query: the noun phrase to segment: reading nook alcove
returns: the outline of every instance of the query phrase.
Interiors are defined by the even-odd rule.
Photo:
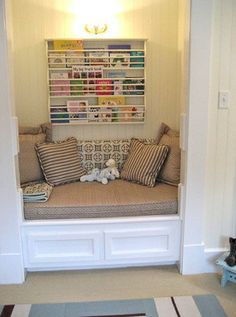
[[[75,138],[80,146],[84,142],[122,141],[129,145],[133,142],[141,142],[141,148],[155,148],[161,145],[157,136],[163,121],[167,124],[171,133],[180,130],[180,145],[182,152],[182,167],[179,187],[160,182],[157,187],[171,186],[175,203],[174,212],[166,214],[150,214],[132,216],[119,214],[120,210],[115,209],[116,217],[76,217],[26,219],[25,214],[27,208],[21,204],[21,191],[12,190],[17,198],[14,221],[10,222],[15,226],[12,241],[18,241],[8,256],[8,260],[1,263],[12,263],[18,270],[10,281],[23,282],[26,270],[42,270],[69,269],[139,265],[179,264],[182,273],[199,272],[202,268],[204,249],[202,242],[202,194],[204,190],[204,169],[194,168],[200,164],[204,164],[206,125],[207,117],[199,109],[203,110],[207,103],[208,77],[199,72],[198,82],[194,75],[200,68],[192,70],[192,54],[188,66],[188,43],[192,47],[196,44],[194,35],[189,43],[185,41],[188,27],[185,23],[189,16],[188,6],[181,0],[178,7],[173,1],[167,1],[162,9],[157,2],[153,1],[151,7],[144,5],[142,16],[136,15],[137,11],[128,12],[134,19],[127,19],[124,14],[115,43],[111,43],[116,30],[111,28],[103,39],[86,39],[83,33],[79,34],[74,31],[72,25],[73,16],[67,15],[66,4],[62,15],[58,14],[52,15],[52,10],[36,10],[34,15],[28,15],[29,20],[33,18],[38,32],[32,33],[26,19],[24,29],[20,28],[23,11],[19,9],[19,2],[14,2],[12,16],[14,47],[14,72],[15,88],[14,93],[19,127],[32,127],[40,133],[47,135],[46,131],[40,125],[49,119],[52,124],[52,140],[63,142],[70,137]],[[141,69],[129,66],[125,72],[133,72],[117,77],[113,77],[107,74],[110,70],[102,70],[102,83],[87,83],[89,78],[75,78],[89,72],[86,66],[93,66],[92,74],[96,70],[95,65],[84,65],[80,71],[75,62],[82,57],[67,54],[60,56],[59,67],[50,67],[47,73],[47,63],[58,64],[54,59],[59,56],[52,56],[50,50],[45,59],[45,39],[50,42],[56,39],[66,39],[83,40],[85,49],[91,56],[82,56],[83,62],[94,59],[93,53],[101,53],[109,45],[126,45],[130,40],[130,48],[122,46],[126,53],[145,51],[145,55],[129,57],[137,59]],[[191,33],[200,34],[207,51],[195,52],[195,62],[203,59],[208,67],[209,36],[210,27],[209,14],[212,6],[196,4],[193,0],[192,17],[198,16],[198,8],[203,13],[203,26],[191,18]],[[118,85],[119,96],[125,97],[124,103],[108,106],[98,99],[109,96],[96,95],[102,85],[105,91],[115,93],[114,85]],[[147,192],[134,198],[150,196],[149,188],[133,182],[127,182],[129,187],[141,188]],[[108,47],[108,56],[102,55],[102,59],[106,58],[114,64],[120,57],[123,64],[125,56],[110,56],[112,48]],[[69,103],[74,100],[86,101],[82,112],[76,104],[76,111],[71,110]],[[16,118],[5,129],[11,135],[18,135]],[[194,93],[201,89],[202,102],[196,108],[193,103]],[[57,73],[63,72],[70,73],[69,61],[73,61],[69,78],[51,78]],[[60,197],[61,186],[73,187],[76,183],[55,186],[55,191]],[[191,113],[185,106],[188,92],[191,98]],[[187,70],[190,70],[191,84],[187,90]],[[95,186],[104,193],[103,185],[94,183],[85,184]],[[127,23],[136,19],[140,22],[131,28]],[[89,87],[93,95],[81,95],[81,87],[86,94]],[[16,141],[9,153],[17,154]],[[121,179],[110,183],[111,187],[126,180]],[[137,46],[131,47],[134,42],[145,43],[143,47]],[[4,78],[9,78],[8,71],[4,68]],[[148,12],[150,16],[149,24],[144,18]],[[201,131],[197,131],[196,126],[201,121]],[[18,80],[23,72],[25,80]],[[201,157],[194,155],[196,152],[203,153]],[[126,206],[133,210],[130,201]],[[136,79],[133,73],[140,71]],[[57,94],[66,91],[66,96]],[[126,34],[131,35],[122,41]],[[64,33],[61,28],[68,27]],[[159,20],[155,17],[159,11]],[[10,104],[8,96],[6,106]],[[103,121],[105,112],[107,121]],[[0,47],[4,52],[7,47]],[[193,254],[196,261],[192,263]],[[3,272],[8,271],[4,265]],[[172,19],[168,19],[170,11]],[[131,94],[128,87],[132,87]],[[97,208],[100,204],[95,202]],[[11,179],[15,178],[14,172]],[[132,94],[136,92],[144,94]]]
[[[46,270],[97,267],[109,267],[177,263],[180,255],[180,218],[178,210],[178,185],[180,181],[180,160],[179,133],[162,122],[155,138],[140,138],[92,140],[83,140],[72,137],[52,143],[53,126],[114,124],[145,124],[146,102],[145,96],[147,55],[146,50],[146,41],[141,39],[92,40],[74,39],[55,39],[46,41],[47,50],[49,117],[51,124],[44,124],[39,127],[20,127],[19,132],[20,149],[19,158],[20,176],[24,202],[24,217],[22,223],[22,234],[24,265],[27,270]],[[119,172],[118,179],[112,180],[105,186],[100,183],[87,183],[79,182],[84,174],[90,174],[93,168],[103,169],[108,159],[114,159]]]

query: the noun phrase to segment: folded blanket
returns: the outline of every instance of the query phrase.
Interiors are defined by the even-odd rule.
[[[39,182],[37,183],[31,183],[24,186],[22,186],[23,194],[23,201],[26,202],[46,202],[49,198],[53,188],[54,187],[50,185],[45,182]]]

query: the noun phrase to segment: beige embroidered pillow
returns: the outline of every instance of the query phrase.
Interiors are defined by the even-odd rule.
[[[164,162],[168,152],[168,146],[164,145],[149,144],[147,145],[143,143],[136,139],[131,139],[130,151],[128,157],[121,172],[121,178],[132,181],[151,187],[155,187],[156,178]]]
[[[167,124],[162,123],[161,130],[161,132],[159,132],[160,140],[158,144],[163,146],[163,144],[168,145],[169,149],[169,152],[164,164],[163,165],[160,172],[158,176],[158,181],[160,181],[168,184],[177,186],[180,181],[180,155],[181,155],[179,143],[179,136],[178,132],[173,130],[166,125]]]
[[[66,140],[58,142],[50,143],[36,144],[35,148],[37,152],[43,173],[48,184],[53,185],[58,185],[66,183],[73,182],[79,180],[81,176],[86,174],[86,171],[82,167],[79,158],[77,146],[77,140],[74,138],[70,138]]]
[[[38,181],[43,179],[43,175],[41,169],[35,149],[35,144],[38,143],[42,143],[46,141],[46,136],[43,132],[38,134],[25,134],[19,135],[19,146],[20,150],[19,155],[19,164],[20,178],[20,182],[21,184],[29,182]]]

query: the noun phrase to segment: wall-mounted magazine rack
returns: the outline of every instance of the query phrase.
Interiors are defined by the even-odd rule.
[[[145,72],[146,48],[146,40],[142,39],[72,39],[51,39],[46,41],[48,76],[48,98],[49,118],[53,125],[98,124],[137,124],[144,123],[146,107],[145,96],[145,87],[146,83]]]

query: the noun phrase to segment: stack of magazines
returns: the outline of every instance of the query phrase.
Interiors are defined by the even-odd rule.
[[[46,202],[49,198],[53,188],[53,186],[51,186],[45,182],[38,182],[36,183],[29,183],[26,185],[22,187],[23,193],[23,201],[26,202]]]

